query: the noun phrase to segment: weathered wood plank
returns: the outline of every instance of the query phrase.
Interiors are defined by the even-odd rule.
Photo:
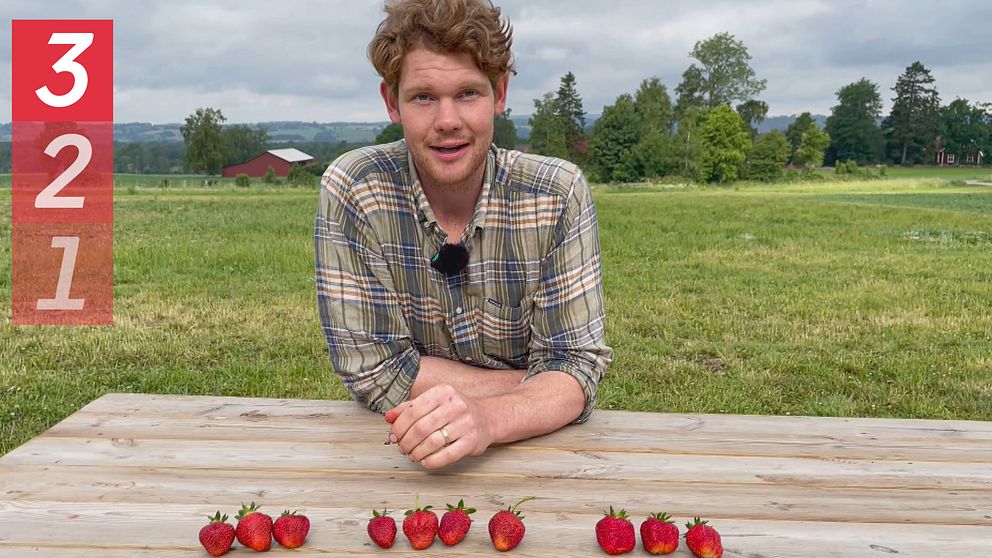
[[[0,525],[0,552],[4,557],[26,555],[33,545],[42,548],[46,555],[114,556],[129,552],[175,552],[178,556],[200,551],[195,536],[206,515],[217,509],[212,505],[86,504],[68,506],[57,501],[13,505],[0,501],[0,514],[10,519]],[[904,558],[931,558],[935,556],[983,556],[992,542],[991,530],[981,527],[811,523],[792,521],[720,521],[712,522],[721,531],[727,558],[795,558],[801,556],[853,557],[894,554]],[[313,525],[307,545],[292,552],[294,556],[411,555],[411,549],[401,533],[392,550],[384,551],[372,546],[365,533],[368,510],[340,508],[306,508]],[[526,514],[527,536],[513,553],[514,557],[599,556],[593,529],[599,515],[553,514],[531,511]],[[456,547],[445,547],[439,542],[417,556],[463,557],[494,553],[484,529],[487,513],[475,523],[467,538]],[[683,546],[672,557],[679,558],[691,555]],[[276,546],[273,552],[286,552]]]
[[[24,502],[59,500],[67,502],[184,503],[216,502],[237,510],[240,503],[263,498],[283,506],[318,506],[370,508],[377,506],[407,509],[419,494],[421,502],[439,508],[463,498],[480,509],[487,504],[494,511],[528,495],[539,499],[527,507],[550,514],[562,510],[594,514],[613,504],[644,515],[654,511],[723,518],[846,522],[880,522],[925,524],[992,525],[992,490],[902,489],[868,489],[861,487],[813,488],[788,484],[735,484],[719,480],[685,483],[660,479],[655,481],[505,478],[417,473],[370,477],[362,472],[345,473],[312,469],[289,470],[156,468],[115,467],[104,469],[57,466],[39,471],[4,471],[0,483],[0,499]]]
[[[992,463],[992,425],[977,421],[941,421],[886,419],[848,419],[817,417],[777,417],[718,415],[690,415],[609,411],[595,413],[588,424],[566,428],[552,434],[515,444],[520,451],[532,448],[610,451],[628,451],[632,448],[651,453],[685,453],[705,455],[776,456],[913,461],[967,461],[977,463]],[[302,441],[318,441],[321,435],[354,440],[384,439],[388,429],[380,417],[351,402],[199,397],[179,397],[174,402],[166,396],[120,394],[107,396],[88,406],[51,430],[47,435],[76,435],[80,430],[119,427],[122,423],[156,430],[165,437],[174,427],[190,437],[202,439],[222,435],[227,439],[253,437],[264,440],[277,435],[291,435]]]
[[[438,506],[463,498],[480,510],[481,520],[468,540],[452,549],[437,545],[421,555],[468,556],[491,551],[483,524],[495,510],[530,494],[539,498],[527,505],[528,538],[513,554],[532,557],[598,555],[592,528],[606,506],[626,507],[638,520],[651,511],[667,511],[683,522],[694,514],[708,517],[722,531],[727,558],[830,556],[841,558],[895,554],[905,557],[986,554],[992,537],[992,423],[978,422],[597,412],[589,423],[525,442],[498,448],[439,472],[426,472],[381,442],[387,429],[381,418],[351,402],[131,395],[101,397],[49,431],[0,458],[0,556],[203,556],[195,537],[206,516],[219,508],[232,515],[243,501],[256,500],[275,516],[283,508],[304,509],[315,523],[311,542],[295,556],[410,555],[405,539],[387,553],[371,546],[364,533],[370,507],[408,508],[415,497]],[[690,556],[684,548],[673,556]]]
[[[732,457],[716,458],[709,456],[533,449],[521,452],[513,445],[492,448],[483,457],[469,458],[440,472],[481,477],[652,480],[660,478],[683,482],[699,481],[701,477],[728,482],[765,484],[786,483],[809,487],[860,486],[868,488],[900,487],[961,489],[992,488],[992,469],[988,464],[878,461],[843,461],[831,459]],[[179,438],[75,438],[39,437],[6,456],[1,464],[26,466],[69,465],[112,465],[182,467],[247,467],[276,470],[309,468],[338,471],[364,472],[369,476],[421,471],[420,467],[398,453],[396,446],[385,446],[381,443],[218,440],[199,440]]]

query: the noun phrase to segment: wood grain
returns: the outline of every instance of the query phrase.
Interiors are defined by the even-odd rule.
[[[606,506],[625,507],[638,522],[651,512],[668,511],[682,524],[696,514],[708,518],[722,533],[727,557],[876,556],[922,557],[987,554],[992,544],[992,424],[987,422],[669,414],[597,411],[588,423],[517,444],[499,447],[439,472],[427,472],[384,444],[386,426],[381,417],[350,402],[112,394],[98,399],[38,437],[0,458],[0,557],[27,556],[205,556],[195,538],[207,515],[219,509],[233,517],[242,502],[256,501],[275,517],[285,508],[304,510],[314,523],[310,540],[294,556],[349,556],[412,553],[403,536],[389,552],[372,547],[364,531],[372,507],[388,507],[399,522],[416,497],[439,508],[463,498],[479,510],[471,535],[460,545],[447,549],[440,542],[417,556],[471,556],[494,552],[484,531],[489,515],[527,495],[537,499],[524,505],[529,534],[514,556],[599,556],[592,528]],[[691,556],[683,546],[673,557]]]

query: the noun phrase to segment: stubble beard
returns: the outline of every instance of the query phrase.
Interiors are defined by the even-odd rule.
[[[414,159],[422,183],[429,188],[442,193],[460,192],[481,184],[483,178],[486,159],[486,151],[478,152],[476,143],[470,143],[468,147],[468,153],[464,156],[470,160],[466,170],[455,175],[433,171],[441,171],[447,166],[443,163],[432,159],[433,155],[430,147],[424,146],[426,161],[418,161],[418,157],[414,153]]]

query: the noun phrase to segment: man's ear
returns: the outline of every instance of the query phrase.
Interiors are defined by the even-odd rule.
[[[503,113],[506,107],[508,96],[508,92],[509,72],[507,72],[497,81],[494,96],[495,104],[494,102],[495,115],[497,116]]]
[[[380,85],[380,93],[384,101],[391,122],[395,124],[401,123],[400,113],[399,109],[398,100],[395,95],[393,95],[391,88],[383,81]]]

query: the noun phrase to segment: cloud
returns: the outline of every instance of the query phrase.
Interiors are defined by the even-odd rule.
[[[768,89],[761,95],[775,115],[809,111],[825,113],[836,103],[835,91],[863,76],[879,84],[887,108],[895,78],[916,59],[932,70],[943,100],[992,101],[992,64],[987,57],[992,42],[987,27],[992,18],[992,2],[951,0],[936,4],[921,1],[789,0],[691,2],[628,0],[508,0],[498,3],[512,24],[519,74],[511,81],[510,106],[517,115],[533,111],[533,99],[557,89],[559,77],[572,70],[587,112],[598,113],[621,93],[632,93],[644,78],[658,76],[672,93],[691,60],[688,54],[696,42],[727,30],[748,47],[757,76],[768,80]],[[378,79],[364,52],[382,16],[381,0],[289,0],[275,4],[267,0],[217,1],[201,0],[139,1],[81,0],[42,3],[31,0],[6,0],[5,12],[16,18],[112,18],[115,22],[115,55],[116,119],[177,123],[199,106],[219,106],[232,122],[275,120],[382,120],[386,118],[378,92]],[[9,79],[10,42],[0,41],[0,80]],[[0,121],[10,121],[9,101],[0,106]],[[11,84],[2,81],[0,94],[6,95]]]

